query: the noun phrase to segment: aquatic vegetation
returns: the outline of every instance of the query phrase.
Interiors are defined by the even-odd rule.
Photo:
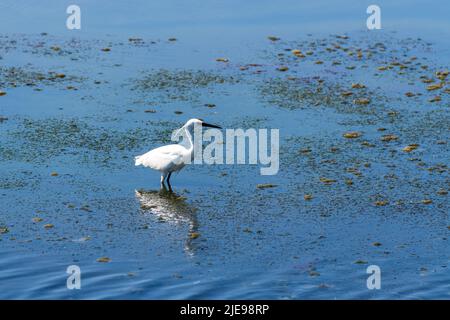
[[[304,196],[304,200],[307,201],[314,199],[312,198],[314,197],[310,194],[305,194]]]
[[[439,89],[443,88],[444,84],[442,81],[441,83],[435,84],[434,84],[427,86],[427,90],[430,91],[438,90]]]
[[[108,257],[101,257],[95,260],[98,262],[103,263],[107,263],[111,261],[112,260]]]
[[[337,182],[337,180],[324,177],[320,177],[320,181],[327,185]]]
[[[76,76],[66,76],[65,74],[59,73],[53,71],[43,72],[35,71],[31,68],[17,67],[0,67],[0,87],[36,86],[39,85],[52,86],[56,84],[61,84],[69,82],[74,83],[81,83],[84,79],[80,77]],[[0,96],[7,93],[1,94],[0,91]]]
[[[257,184],[256,188],[257,187],[259,189],[264,189],[277,187],[277,185],[268,183],[264,183],[266,184]]]
[[[441,97],[442,96],[435,96],[427,101],[432,102],[438,102],[442,100]]]
[[[358,98],[360,99],[355,99],[354,102],[355,104],[360,105],[366,105],[370,103],[370,99],[366,98]]]
[[[304,58],[306,56],[301,52],[302,51],[298,49],[294,49],[291,51],[294,56],[295,54],[295,56],[300,58]]]
[[[6,227],[0,227],[0,234],[5,234],[9,232],[9,229]]]
[[[280,38],[275,36],[268,36],[267,38],[270,40],[275,42],[276,41],[280,40]]]
[[[218,62],[222,62],[226,63],[230,61],[229,60],[228,58],[216,58],[217,63]]]
[[[417,149],[420,146],[417,144],[412,144],[405,146],[403,149],[404,152],[410,152]]]
[[[343,137],[350,139],[358,138],[362,136],[363,135],[359,132],[354,131],[352,132],[348,132],[343,134]]]
[[[367,115],[374,115],[378,117],[379,112],[385,110],[384,104],[385,98],[381,96],[376,96],[377,106],[369,108],[368,106],[371,100],[362,96],[358,97],[363,94],[365,89],[361,89],[360,92],[351,92],[346,90],[342,90],[342,85],[334,82],[329,82],[323,81],[318,84],[311,78],[298,78],[291,81],[279,78],[272,78],[265,81],[258,86],[258,90],[262,100],[272,105],[276,105],[280,107],[294,110],[299,109],[323,107],[335,109],[339,112],[344,113]],[[356,96],[353,103],[359,108],[355,108],[347,99],[351,96]]]
[[[154,122],[152,127],[129,129],[125,131],[114,130],[92,126],[81,120],[75,119],[64,119],[50,118],[45,120],[25,119],[17,125],[17,129],[9,131],[5,138],[10,137],[11,141],[2,145],[3,152],[0,154],[0,158],[37,162],[54,157],[64,155],[77,156],[89,162],[90,157],[101,161],[98,163],[110,164],[114,161],[113,154],[119,154],[129,150],[135,150],[152,142],[157,143],[170,141],[170,129],[166,128],[160,131],[156,128],[161,125],[167,124],[167,122]],[[59,174],[53,171],[52,176],[56,176]]]
[[[201,235],[197,232],[193,232],[189,234],[190,239],[196,239]]]
[[[389,135],[384,135],[381,137],[381,141],[388,142],[394,141],[398,140],[398,136],[391,134],[387,134]]]
[[[132,90],[139,92],[145,95],[152,94],[157,94],[160,100],[165,101],[177,100],[184,101],[197,100],[199,95],[199,89],[203,89],[214,85],[231,84],[236,83],[240,80],[237,77],[221,75],[213,72],[196,70],[181,70],[171,71],[162,69],[145,73],[143,77],[132,81]]]

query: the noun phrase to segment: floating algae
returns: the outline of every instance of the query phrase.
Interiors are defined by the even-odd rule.
[[[280,38],[275,36],[268,36],[267,38],[270,40],[275,42],[276,41],[280,40]]]
[[[398,136],[391,134],[387,134],[389,135],[384,135],[381,137],[381,141],[388,142],[394,141],[398,140]]]
[[[343,134],[343,137],[350,139],[353,139],[361,137],[363,135],[359,132],[354,131],[352,132],[348,132]]]
[[[239,82],[238,78],[231,76],[226,76],[216,73],[208,71],[192,70],[181,70],[171,71],[163,69],[145,73],[144,77],[132,80],[132,90],[139,92],[145,95],[156,94],[160,101],[197,101],[200,95],[199,90],[215,85],[227,84],[231,84]]]
[[[0,154],[0,158],[7,159],[21,159],[25,161],[37,162],[65,154],[79,157],[88,161],[90,157],[101,161],[96,164],[111,164],[115,160],[124,161],[119,158],[114,159],[110,156],[115,153],[119,154],[131,150],[135,150],[151,142],[158,143],[170,141],[170,129],[178,124],[163,122],[151,122],[152,126],[123,130],[114,130],[90,125],[78,119],[66,119],[50,118],[43,120],[24,119],[14,130],[8,131],[5,138],[10,138],[12,142],[6,142],[0,147],[4,150]]]
[[[291,80],[287,80],[279,78],[271,78],[264,81],[258,85],[258,90],[261,98],[268,103],[274,105],[293,110],[310,108],[316,106],[332,108],[342,113],[365,115],[369,116],[373,115],[378,117],[379,112],[386,109],[382,104],[386,99],[381,96],[376,96],[377,106],[374,108],[367,107],[372,100],[360,95],[365,94],[365,89],[361,89],[360,92],[343,90],[343,86],[336,82],[319,81],[319,85],[311,78],[300,78]],[[354,100],[353,106],[347,98],[351,96],[356,96]]]
[[[312,198],[314,197],[310,194],[305,194],[304,196],[304,200],[307,201],[314,199]]]
[[[217,63],[218,62],[222,62],[226,63],[230,61],[229,60],[228,58],[216,58]]]
[[[408,153],[412,151],[417,149],[420,146],[417,144],[411,144],[406,146],[402,149],[404,152],[408,152]]]
[[[53,71],[44,72],[40,71],[35,71],[31,68],[17,67],[0,67],[0,87],[4,87],[33,86],[41,85],[52,86],[58,84],[70,82],[75,83],[82,83],[85,79],[81,77],[75,76],[68,76],[61,73],[57,73]]]

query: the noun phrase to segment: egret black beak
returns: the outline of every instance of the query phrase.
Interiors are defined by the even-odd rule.
[[[210,124],[203,122],[202,123],[202,127],[208,127],[212,128],[223,129],[219,126],[218,126]]]

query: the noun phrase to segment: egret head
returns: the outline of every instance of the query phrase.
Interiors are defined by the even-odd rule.
[[[195,119],[191,119],[188,121],[186,123],[183,127],[189,130],[193,128],[194,128],[195,125],[200,125],[203,127],[207,127],[221,129],[221,128],[222,127],[210,124],[209,124],[205,122],[201,119],[197,119],[193,118]]]

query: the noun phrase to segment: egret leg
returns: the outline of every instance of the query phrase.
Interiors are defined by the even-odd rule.
[[[170,182],[170,178],[172,173],[171,171],[168,175],[167,179],[167,183],[169,188],[169,191],[172,192],[172,188]]]
[[[164,182],[166,178],[166,174],[162,174],[161,177],[161,183],[160,181],[161,185],[161,189],[162,189],[164,188],[165,190],[165,186]]]
[[[166,184],[161,184],[161,187],[159,193],[161,195],[165,195],[167,193],[167,189],[165,185]]]

